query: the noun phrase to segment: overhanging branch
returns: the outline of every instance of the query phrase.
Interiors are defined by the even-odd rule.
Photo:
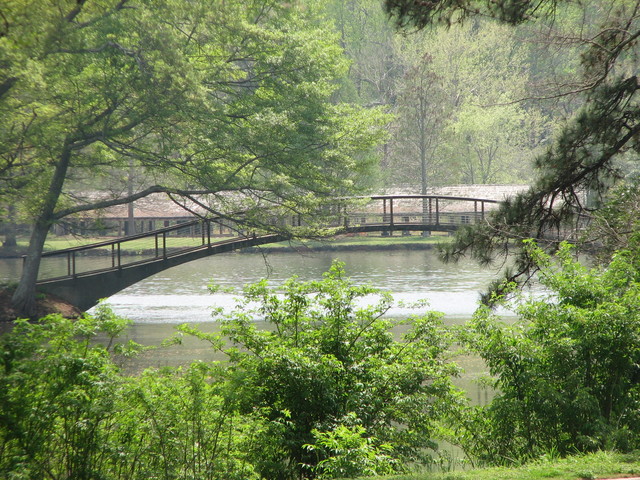
[[[161,193],[181,195],[185,196],[190,195],[201,195],[214,193],[212,191],[206,190],[180,190],[159,185],[155,185],[134,194],[118,198],[99,201],[83,205],[80,205],[64,209],[57,212],[52,216],[56,221],[67,216],[78,213],[106,208],[130,203],[155,193]]]

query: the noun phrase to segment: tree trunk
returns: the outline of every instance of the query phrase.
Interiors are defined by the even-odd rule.
[[[419,151],[420,155],[421,171],[421,195],[427,195],[428,189],[428,171],[427,169],[428,165],[426,139],[426,133],[423,128],[420,132],[420,147]],[[422,202],[423,212],[423,221],[426,220],[428,209],[428,200],[424,198]],[[422,236],[426,237],[430,236],[431,232],[426,230],[422,232]],[[429,223],[431,220],[429,217]]]
[[[126,224],[125,235],[133,235],[137,234],[135,222],[134,207],[134,202],[129,202],[127,208],[128,215]],[[130,198],[133,194],[134,187],[133,189],[133,162],[131,159],[129,162],[129,168],[127,182],[128,194]]]
[[[49,228],[50,223],[44,223],[39,219],[33,229],[20,281],[12,297],[12,305],[19,315],[31,318],[35,316],[36,310],[35,296],[36,292],[36,284],[40,261],[43,248]]]
[[[17,240],[15,232],[15,224],[13,225],[9,224],[7,232],[5,235],[5,239],[2,246],[6,249],[15,249],[17,246]]]
[[[36,283],[44,244],[49,230],[55,219],[54,212],[64,184],[71,157],[71,146],[65,140],[65,145],[50,182],[49,190],[33,228],[21,277],[17,288],[12,298],[12,304],[18,314],[31,318],[35,316],[36,310],[35,296],[36,292]]]
[[[15,221],[15,205],[8,205],[7,209],[8,215],[7,214],[8,220],[6,224],[5,237],[2,247],[5,249],[13,249],[17,246],[16,229],[17,227]]]

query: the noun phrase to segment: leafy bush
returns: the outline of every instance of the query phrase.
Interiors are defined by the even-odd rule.
[[[345,425],[338,425],[332,431],[326,432],[312,431],[316,444],[304,446],[311,452],[318,452],[319,458],[325,458],[310,468],[314,473],[318,473],[317,479],[350,478],[365,476],[386,475],[393,473],[396,466],[392,456],[393,447],[388,444],[377,445],[374,438],[366,437],[366,430],[360,425],[349,426]]]
[[[142,347],[116,341],[129,323],[102,305],[95,314],[75,321],[51,315],[36,323],[18,320],[12,332],[0,338],[0,478],[23,479],[133,480],[154,479],[284,479],[384,474],[431,462],[441,424],[465,404],[465,396],[453,387],[450,379],[459,369],[448,360],[452,337],[435,312],[402,321],[383,317],[393,303],[390,296],[367,286],[356,286],[344,277],[343,265],[335,264],[320,282],[287,281],[281,295],[262,282],[247,287],[238,309],[222,322],[219,334],[206,334],[185,326],[181,330],[203,337],[228,354],[228,363],[196,363],[185,369],[149,370],[134,378],[122,374],[117,367],[116,356],[133,354]],[[254,321],[257,315],[265,319],[264,323]]]
[[[383,317],[393,303],[391,297],[371,287],[354,285],[346,278],[343,265],[336,262],[320,281],[301,282],[294,278],[285,283],[282,294],[270,289],[265,281],[247,287],[236,311],[222,319],[221,333],[231,344],[221,347],[229,357],[229,374],[241,412],[248,414],[260,410],[268,422],[255,457],[256,466],[263,477],[275,479],[311,477],[316,473],[341,470],[351,475],[364,470],[372,452],[385,451],[374,461],[376,470],[396,470],[411,463],[423,464],[432,461],[427,449],[436,449],[434,440],[440,422],[464,403],[464,396],[452,386],[451,377],[458,372],[457,366],[447,361],[452,338],[440,321],[441,314],[431,312],[421,317],[399,320]],[[343,442],[355,439],[362,443],[341,452],[327,446],[330,439]],[[255,324],[255,317],[264,318],[264,325]]]
[[[12,333],[3,335],[0,350],[0,478],[70,478],[83,479],[96,478],[107,462],[102,450],[109,444],[109,435],[115,426],[114,418],[117,411],[117,393],[120,388],[120,379],[106,349],[92,345],[91,341],[97,333],[117,334],[127,323],[109,315],[103,309],[98,313],[104,318],[100,319],[87,316],[75,322],[55,315],[44,318],[37,325],[21,320],[17,321]]]
[[[113,342],[129,322],[118,317],[102,305],[94,316],[87,316],[75,321],[56,316],[45,317],[35,324],[19,320],[11,333],[3,335],[0,340],[0,479],[107,479],[116,480],[177,479],[249,479],[258,478],[244,453],[260,429],[260,423],[249,415],[240,416],[229,405],[225,391],[225,382],[216,365],[195,364],[185,370],[168,369],[161,372],[150,370],[137,378],[121,375],[114,362],[113,351],[128,355],[140,347],[132,344],[118,344]],[[103,347],[98,339],[107,341]]]
[[[226,399],[224,383],[216,366],[202,363],[193,363],[187,370],[178,369],[148,370],[139,377],[131,379],[122,393],[119,426],[115,439],[119,449],[114,461],[120,471],[132,471],[136,474],[125,478],[138,479],[156,478],[193,480],[206,479],[247,480],[258,478],[244,453],[261,425],[249,415],[239,416]]]
[[[466,341],[486,362],[494,379],[494,385],[498,393],[490,405],[468,416],[459,439],[469,452],[490,463],[502,463],[534,457],[552,451],[559,455],[608,448],[629,450],[640,446],[635,434],[640,426],[640,292],[637,250],[619,252],[607,267],[588,269],[572,257],[571,246],[563,244],[555,262],[530,242],[527,251],[540,269],[540,281],[549,293],[542,298],[521,299],[515,304],[520,318],[514,325],[505,325],[487,309],[480,309],[473,319]]]

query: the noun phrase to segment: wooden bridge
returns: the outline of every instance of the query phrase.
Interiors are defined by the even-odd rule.
[[[286,233],[260,233],[218,218],[197,219],[154,231],[83,246],[43,253],[37,286],[38,290],[55,295],[86,311],[99,301],[149,276],[172,267],[208,256],[266,244],[287,241],[294,237],[296,228],[305,226],[303,217],[286,218]],[[326,227],[331,228],[332,235],[363,232],[381,232],[389,235],[395,232],[456,231],[460,226],[473,224],[483,220],[487,212],[495,207],[497,200],[459,197],[416,195],[397,195],[393,196],[373,196],[360,199],[358,207],[332,206],[337,212],[332,216],[333,220]]]

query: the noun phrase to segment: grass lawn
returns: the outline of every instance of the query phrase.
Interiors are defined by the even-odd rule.
[[[441,234],[437,234],[427,237],[423,237],[419,234],[415,234],[408,236],[404,236],[397,232],[392,236],[381,236],[380,234],[360,235],[344,235],[317,240],[298,240],[265,245],[260,248],[274,249],[274,250],[294,247],[295,248],[339,248],[343,246],[348,247],[389,248],[395,246],[409,247],[413,245],[435,245],[444,241],[448,241],[451,237]]]
[[[117,240],[115,237],[95,237],[49,236],[44,247],[44,251],[60,250],[102,242]],[[121,247],[124,250],[139,250],[155,248],[155,238],[152,237],[124,242]],[[201,244],[201,237],[167,237],[167,247],[180,247],[193,246]],[[26,251],[28,244],[28,239],[18,239],[18,248]],[[111,246],[101,247],[110,250]],[[160,237],[160,248],[163,245]]]
[[[635,452],[631,454],[621,454],[610,452],[599,452],[594,454],[571,457],[564,459],[542,459],[518,468],[492,468],[450,472],[379,477],[368,477],[359,480],[567,480],[617,478],[633,477],[640,476],[640,452]]]
[[[449,240],[448,235],[435,233],[427,238],[417,234],[404,236],[397,232],[392,236],[384,236],[380,234],[362,235],[345,235],[318,240],[298,240],[265,245],[268,249],[301,248],[338,248],[342,246],[360,246],[374,248],[379,247],[388,248],[392,246],[404,246],[434,244]],[[45,251],[60,250],[99,242],[115,240],[115,237],[85,237],[63,236],[49,236],[45,244]],[[151,249],[155,247],[154,237],[150,237],[123,243],[121,249],[126,250],[136,250]],[[193,246],[199,244],[201,238],[183,237],[167,237],[167,247],[176,247]],[[28,238],[19,238],[18,243],[18,249],[25,251],[28,245]],[[232,237],[212,237],[212,241],[228,239]]]

